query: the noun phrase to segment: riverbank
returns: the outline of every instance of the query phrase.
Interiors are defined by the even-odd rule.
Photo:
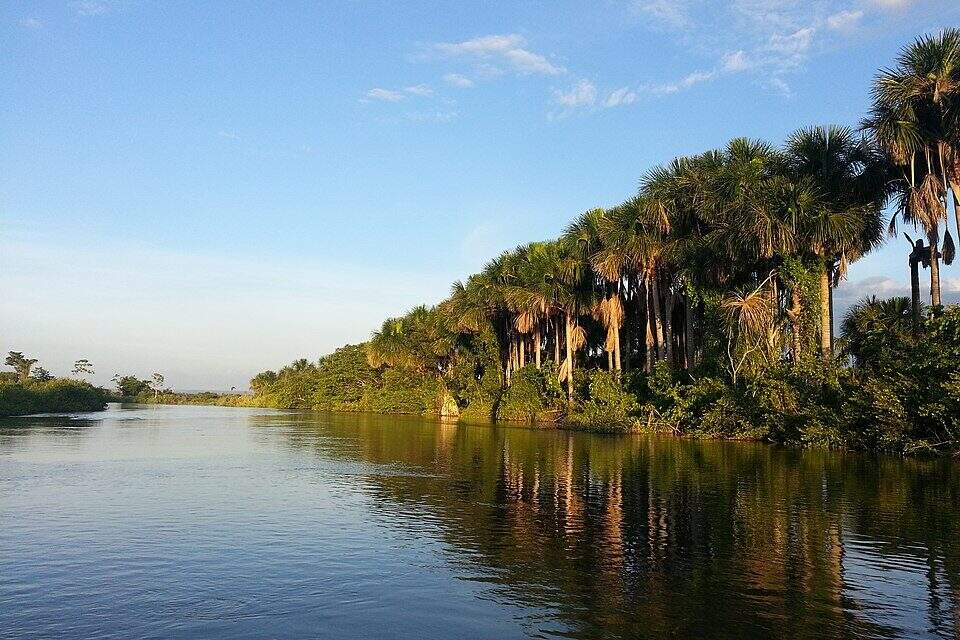
[[[717,371],[676,372],[662,363],[649,374],[638,370],[611,372],[583,367],[574,373],[573,400],[569,403],[552,360],[528,364],[513,372],[509,386],[502,383],[495,361],[462,357],[442,377],[393,367],[373,367],[365,356],[365,345],[348,345],[312,363],[302,359],[277,371],[262,372],[251,381],[252,394],[165,394],[140,396],[138,402],[166,404],[196,404],[384,414],[439,415],[469,423],[504,423],[611,433],[653,432],[700,439],[739,440],[904,454],[953,454],[960,446],[953,434],[960,431],[960,308],[951,307],[924,322],[920,334],[872,329],[859,337],[858,353],[871,353],[870,360],[825,363],[815,360],[779,364],[733,380]]]

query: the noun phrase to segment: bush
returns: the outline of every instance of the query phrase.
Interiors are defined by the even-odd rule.
[[[514,421],[531,423],[556,421],[563,410],[562,394],[553,365],[549,364],[538,370],[534,365],[528,365],[513,373],[510,386],[505,389],[496,404],[496,420]]]
[[[0,416],[11,416],[28,415],[36,413],[51,413],[89,411],[97,411],[105,408],[107,392],[88,383],[69,379],[60,378],[42,382],[30,381],[25,383],[13,382],[0,382]]]
[[[626,390],[621,382],[612,373],[605,371],[592,371],[589,376],[587,397],[577,403],[567,418],[567,423],[576,428],[599,431],[618,432],[630,431],[637,428],[640,405],[635,396]]]

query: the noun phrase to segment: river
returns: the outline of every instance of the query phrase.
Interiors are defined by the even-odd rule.
[[[102,413],[0,420],[0,638],[673,638],[957,638],[960,627],[960,478],[956,463],[780,448],[765,445],[448,424],[418,417],[296,413],[239,408],[114,405]]]

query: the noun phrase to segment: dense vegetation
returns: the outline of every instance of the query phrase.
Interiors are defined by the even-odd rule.
[[[874,82],[873,107],[859,131],[834,126],[799,129],[780,148],[757,140],[735,139],[724,148],[677,159],[644,175],[637,196],[617,206],[585,212],[558,239],[525,245],[491,260],[482,272],[454,284],[450,297],[434,307],[419,307],[384,324],[365,345],[346,347],[313,363],[301,360],[277,372],[263,372],[251,381],[255,400],[270,406],[427,413],[471,419],[558,421],[577,427],[610,430],[646,428],[685,434],[895,450],[956,448],[960,416],[960,310],[940,305],[940,267],[953,261],[955,247],[949,228],[950,208],[960,221],[960,30],[949,30],[917,40]],[[862,301],[843,319],[841,337],[834,336],[833,288],[845,277],[849,265],[895,234],[900,221],[920,229],[923,238],[911,242],[912,300]],[[930,271],[931,305],[920,303],[919,268]]]
[[[104,389],[96,387],[80,379],[56,378],[45,369],[37,365],[37,360],[25,357],[22,352],[11,351],[4,362],[15,371],[0,373],[0,417],[27,415],[36,413],[90,411],[103,410],[110,394]],[[88,360],[79,360],[74,367],[74,374],[92,373]]]

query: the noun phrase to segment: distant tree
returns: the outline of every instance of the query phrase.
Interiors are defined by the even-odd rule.
[[[260,393],[266,391],[269,387],[273,385],[278,381],[278,377],[277,373],[271,370],[258,373],[250,382],[251,389],[256,393]]]
[[[92,363],[86,359],[80,359],[75,362],[71,373],[78,376],[90,375],[94,374],[94,369]]]
[[[129,397],[133,397],[151,390],[151,386],[150,382],[140,379],[133,375],[125,375],[115,374],[111,381],[115,383],[119,395]]]
[[[27,382],[32,368],[38,359],[27,358],[20,352],[10,351],[5,361],[6,365],[12,367],[15,371],[21,383]]]
[[[30,378],[35,381],[40,382],[46,382],[54,379],[54,376],[47,370],[41,366],[38,366],[34,368]]]
[[[156,398],[162,389],[164,384],[165,378],[161,373],[155,372],[152,376],[152,385],[154,392]]]

